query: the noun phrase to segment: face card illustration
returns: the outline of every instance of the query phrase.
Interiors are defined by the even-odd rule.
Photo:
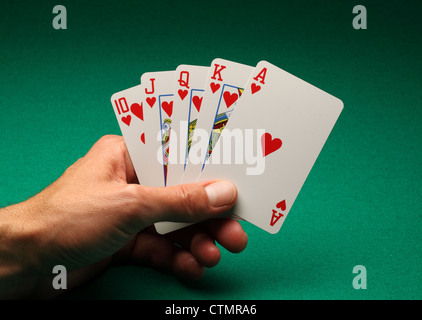
[[[192,182],[198,179],[204,164],[206,160],[211,153],[214,146],[234,110],[237,103],[240,99],[244,88],[254,68],[249,66],[218,58],[212,62],[207,78],[200,114],[193,133],[192,142],[189,149],[188,160],[182,182]]]
[[[164,71],[162,72],[154,72],[144,73],[141,77],[141,83],[143,87],[143,94],[145,99],[144,108],[146,116],[146,129],[151,138],[144,144],[146,145],[144,156],[150,158],[150,162],[155,162],[149,169],[155,173],[148,176],[152,177],[144,180],[145,185],[152,186],[165,186],[168,169],[168,165],[170,149],[172,117],[173,111],[173,99],[174,81],[175,71]],[[159,174],[155,172],[159,166],[160,167]],[[159,175],[159,179],[155,178]]]
[[[267,62],[261,61],[256,67],[237,107],[216,145],[210,158],[201,175],[201,180],[214,179],[228,179],[235,183],[238,190],[238,199],[233,214],[248,221],[270,233],[277,233],[280,229],[311,169],[342,110],[343,104],[340,100],[302,80]]]
[[[212,152],[212,150],[219,138],[229,119],[231,114],[234,110],[236,103],[242,95],[244,89],[229,85],[224,84],[221,92],[221,96],[217,108],[215,115],[214,123],[208,145],[208,147],[202,167],[202,169]]]
[[[142,93],[144,88],[141,84],[114,94],[111,98],[111,102],[118,122],[136,172],[136,173],[141,184],[143,179],[147,175],[148,171],[147,162],[145,161],[144,154],[146,140],[150,139],[149,135],[146,131],[145,114],[144,110],[145,106]]]
[[[186,164],[187,156],[190,149],[193,134],[197,121],[203,99],[203,95],[206,78],[209,71],[209,67],[189,65],[180,65],[176,70],[173,107],[173,114],[171,118],[172,124],[172,138],[170,142],[170,155],[169,168],[167,176],[167,185],[176,185],[181,183],[182,178]]]

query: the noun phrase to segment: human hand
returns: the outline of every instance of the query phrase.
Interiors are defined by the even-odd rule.
[[[122,136],[105,136],[98,141],[85,156],[68,168],[60,178],[37,195],[22,203],[0,210],[0,239],[6,239],[0,243],[0,287],[7,288],[2,292],[7,297],[38,296],[47,297],[57,295],[51,284],[53,266],[62,264],[68,271],[68,289],[84,282],[113,262],[120,263],[131,263],[147,266],[185,278],[198,279],[204,274],[205,268],[214,266],[219,262],[220,252],[216,245],[215,240],[231,252],[240,252],[246,247],[247,237],[239,223],[229,219],[213,219],[164,235],[156,233],[153,224],[160,221],[178,221],[195,222],[215,217],[231,208],[236,201],[237,191],[232,183],[224,181],[210,181],[163,188],[146,187],[138,184],[135,172]]]

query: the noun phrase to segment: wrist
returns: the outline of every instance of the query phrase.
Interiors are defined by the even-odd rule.
[[[30,221],[31,211],[30,209],[31,205],[28,201],[5,208],[0,210],[0,298],[19,298],[29,296],[36,286],[37,280],[39,262],[38,260],[36,247],[39,240],[38,237],[37,224]]]

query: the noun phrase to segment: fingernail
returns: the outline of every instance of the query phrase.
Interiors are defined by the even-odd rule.
[[[206,186],[205,190],[208,196],[209,202],[212,207],[220,207],[231,204],[235,197],[236,193],[236,189],[234,185],[230,182],[226,181],[218,181]]]

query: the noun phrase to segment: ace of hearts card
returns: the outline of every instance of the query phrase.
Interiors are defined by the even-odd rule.
[[[212,154],[200,177],[200,180],[217,179],[226,179],[232,181],[238,189],[238,200],[234,208],[233,214],[273,234],[279,231],[320,152],[344,107],[342,101],[281,69],[265,61],[261,61],[256,67],[232,116],[216,145]],[[248,159],[241,161],[232,161],[239,156],[238,148],[230,147],[232,162],[227,164],[221,163],[213,164],[213,157],[225,151],[224,143],[233,141],[231,133],[237,129],[243,131],[244,149],[254,150],[255,164]],[[246,129],[254,134],[246,135]]]

